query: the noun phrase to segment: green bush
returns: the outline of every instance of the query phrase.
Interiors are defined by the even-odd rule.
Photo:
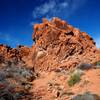
[[[80,81],[80,74],[76,73],[76,74],[71,75],[70,79],[68,80],[68,84],[69,86],[73,86],[75,84]]]
[[[99,66],[100,66],[100,62],[96,62],[96,65]]]

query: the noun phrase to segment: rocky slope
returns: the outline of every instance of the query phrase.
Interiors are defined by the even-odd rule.
[[[30,62],[31,62],[29,58],[31,57],[29,55],[31,51],[30,48],[24,46],[20,46],[15,49],[11,48],[8,46],[1,44],[0,47],[0,100],[30,100],[30,99],[32,96],[30,92],[29,93],[29,88],[33,87],[32,86],[30,82],[34,80],[36,77],[37,76],[33,69],[33,67]]]
[[[11,48],[8,46],[1,44],[0,47],[0,100],[2,99],[7,100],[70,100],[77,95],[80,90],[83,90],[79,93],[83,93],[88,91],[99,95],[100,91],[99,87],[100,81],[99,75],[100,71],[98,68],[100,67],[100,50],[96,48],[94,40],[85,32],[81,32],[79,29],[75,28],[64,21],[58,18],[54,18],[50,21],[46,20],[48,19],[43,19],[43,23],[34,25],[34,32],[32,36],[32,38],[35,42],[31,48],[25,46],[21,46],[21,45],[16,48]],[[75,71],[78,75],[78,77],[73,77],[76,79],[78,78],[78,84],[76,80],[73,81],[73,79],[69,80],[73,76],[71,74]],[[100,99],[86,99],[89,100],[100,100]],[[81,77],[80,73],[84,73],[85,74]],[[96,78],[93,81],[92,77]],[[87,87],[85,84],[86,81]],[[81,100],[79,99],[74,99],[77,100]],[[88,78],[88,82],[87,84],[87,80]],[[77,76],[76,73],[75,76]],[[91,95],[93,94],[88,94]]]

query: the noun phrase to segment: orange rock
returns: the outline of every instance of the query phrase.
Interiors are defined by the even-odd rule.
[[[65,62],[63,67],[71,69],[75,67],[78,66],[76,65],[82,62],[82,61],[86,62],[91,63],[96,60],[96,53],[98,52],[95,52],[96,50],[95,42],[93,40],[87,33],[83,32],[82,32],[78,29],[70,25],[66,22],[58,18],[54,17],[51,21],[47,21],[47,19],[44,20],[43,23],[37,25],[37,23],[34,27],[35,32],[33,34],[33,38],[36,42],[37,43],[33,45],[36,47],[37,51],[34,51],[35,57],[35,59],[38,55],[39,54],[35,52],[39,52],[38,49],[39,48],[43,48],[41,49],[47,53],[40,59],[33,61],[33,62],[35,69],[40,70],[53,70],[62,66],[63,64],[60,62]],[[46,24],[48,26],[45,26],[45,22]],[[91,53],[92,55],[90,59],[90,57]],[[69,68],[69,64],[70,66],[71,68]],[[37,26],[38,30],[36,28]]]
[[[43,21],[43,23],[34,25],[34,32],[32,37],[35,42],[31,48],[29,48],[25,46],[20,46],[14,49],[7,46],[1,44],[0,47],[0,56],[2,55],[5,60],[16,59],[17,63],[19,61],[23,61],[30,66],[35,68],[37,70],[52,70],[62,67],[66,69],[71,69],[77,66],[77,64],[81,63],[82,62],[86,62],[90,63],[95,62],[100,60],[100,58],[97,50],[95,44],[94,40],[86,33],[85,32],[81,32],[79,29],[75,28],[64,21],[58,18],[54,17],[51,21],[48,21],[48,20],[44,18]],[[71,68],[69,68],[69,64]],[[63,62],[65,63],[62,63]]]

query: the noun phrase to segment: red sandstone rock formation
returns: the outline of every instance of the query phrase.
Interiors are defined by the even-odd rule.
[[[23,46],[19,46],[16,48],[14,48],[14,49],[6,45],[1,44],[0,47],[0,54],[9,59],[14,57],[18,58],[17,57],[20,59],[25,56],[28,56],[30,52],[30,48]]]
[[[42,70],[53,70],[60,67],[60,68],[71,69],[74,67],[75,67],[80,63],[93,63],[98,60],[100,59],[98,58],[97,57],[97,52],[94,40],[85,32],[81,32],[79,29],[75,28],[64,21],[59,19],[60,18],[54,18],[50,21],[46,20],[48,19],[43,19],[43,23],[34,25],[34,28],[33,39],[35,42],[34,46],[33,47],[33,64],[35,69]]]
[[[48,19],[43,19],[43,23],[34,25],[34,32],[32,37],[35,42],[35,44],[30,48],[24,46],[20,46],[14,49],[4,45],[0,45],[0,57],[8,61],[10,60],[14,60],[15,62],[24,61],[30,68],[34,67],[37,70],[54,70],[58,68],[72,69],[76,67],[77,67],[78,64],[83,63],[95,63],[95,62],[100,60],[99,50],[97,51],[94,40],[85,32],[81,32],[79,29],[75,28],[64,21],[59,19],[60,18],[54,18],[50,21],[46,20]]]
[[[0,47],[0,57],[4,58],[6,61],[15,60],[16,60],[17,64],[19,61],[25,61],[23,60],[28,59],[29,55],[30,57],[31,49],[25,46],[19,46],[16,48],[12,48],[6,45],[1,44]]]

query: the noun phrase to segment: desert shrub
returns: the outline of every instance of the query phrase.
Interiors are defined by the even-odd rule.
[[[0,81],[3,81],[6,77],[5,73],[4,72],[0,72]]]
[[[100,96],[96,95],[98,94],[93,94],[89,92],[85,92],[84,94],[80,94],[74,97],[72,100],[100,100]]]
[[[30,68],[29,70],[28,66],[21,62],[18,62],[18,64],[16,64],[10,61],[8,63],[7,61],[3,63],[3,66],[0,66],[1,67],[0,72],[0,100],[2,99],[3,100],[13,100],[12,98],[14,98],[14,100],[19,100],[19,99],[22,100],[21,98],[25,97],[29,98],[30,97],[31,99],[31,93],[30,95],[29,89],[33,86],[30,84],[30,80],[31,81],[36,78],[36,76],[35,72],[33,72]],[[8,97],[7,98],[7,99],[4,98]],[[16,90],[17,88],[17,92]],[[25,100],[27,100],[26,98]],[[13,91],[15,92],[12,92]],[[12,99],[9,99],[10,98]]]
[[[68,79],[68,84],[69,86],[73,86],[75,84],[80,81],[80,74],[78,73],[73,74],[71,75],[69,81]]]
[[[96,62],[96,66],[100,66],[100,62],[98,62],[100,61]]]
[[[91,66],[93,65],[86,63],[81,63],[76,67],[82,70],[87,70],[93,67]]]
[[[0,100],[15,100],[12,94],[8,91],[2,91],[2,93],[0,93]]]

